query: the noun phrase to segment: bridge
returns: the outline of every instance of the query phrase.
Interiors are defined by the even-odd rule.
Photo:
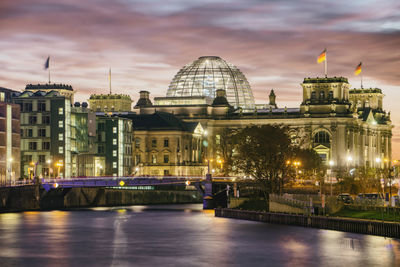
[[[130,189],[137,189],[146,187],[175,186],[194,186],[203,196],[203,206],[205,209],[212,208],[218,203],[220,204],[226,202],[226,194],[227,187],[226,185],[236,181],[237,177],[219,177],[211,178],[211,175],[206,175],[206,177],[202,176],[148,176],[126,177],[96,177],[74,178],[52,179],[41,179],[40,182],[41,186],[48,192],[53,189],[72,188],[107,188]]]

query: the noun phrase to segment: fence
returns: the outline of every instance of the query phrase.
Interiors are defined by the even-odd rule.
[[[337,218],[333,218],[318,216],[310,216],[287,214],[264,212],[247,211],[230,209],[215,209],[215,216],[220,217],[249,220],[277,224],[294,225],[299,226],[341,231],[363,234],[377,235],[381,236],[399,238],[400,236],[400,223],[395,223],[372,221]]]

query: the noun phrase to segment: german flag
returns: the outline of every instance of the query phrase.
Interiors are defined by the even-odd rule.
[[[326,52],[327,52],[325,48],[320,55],[318,57],[317,62],[320,63],[324,62],[326,59]]]
[[[360,74],[362,70],[362,62],[360,62],[357,66],[354,73],[355,73],[356,76]]]

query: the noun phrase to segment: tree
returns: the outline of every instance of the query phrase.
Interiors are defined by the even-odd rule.
[[[237,131],[233,137],[235,142],[234,151],[232,158],[232,169],[237,173],[241,173],[253,177],[258,183],[267,198],[267,194],[273,192],[280,193],[283,185],[283,180],[286,176],[288,169],[287,162],[291,157],[293,151],[291,141],[287,133],[287,128],[282,126],[266,125],[260,126],[249,126]]]

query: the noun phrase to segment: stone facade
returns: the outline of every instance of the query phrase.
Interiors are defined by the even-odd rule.
[[[220,144],[221,132],[227,128],[239,128],[251,125],[276,124],[285,125],[291,127],[290,134],[293,141],[304,147],[313,148],[327,165],[331,161],[335,168],[349,168],[361,166],[381,168],[388,167],[391,160],[391,147],[392,125],[390,119],[390,113],[383,112],[382,103],[383,96],[380,89],[373,89],[372,91],[355,89],[350,90],[350,85],[345,77],[332,77],[330,78],[305,78],[302,84],[303,94],[303,100],[299,108],[276,108],[275,93],[271,93],[272,97],[267,107],[244,112],[240,109],[233,110],[229,104],[223,105],[204,104],[200,105],[162,105],[142,106],[136,110],[141,114],[152,114],[156,112],[166,112],[178,117],[187,122],[199,122],[208,133],[207,137],[208,147],[205,158],[216,159],[209,164],[218,171],[219,166],[218,159],[222,159]]]

